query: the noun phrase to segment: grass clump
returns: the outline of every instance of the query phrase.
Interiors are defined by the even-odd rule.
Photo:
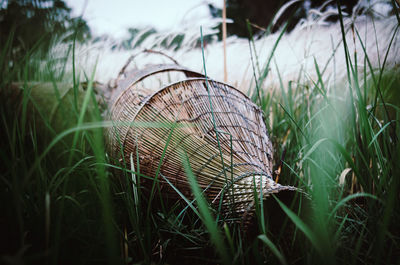
[[[211,264],[221,263],[238,264],[260,264],[266,262],[280,264],[398,264],[400,244],[400,211],[398,202],[400,191],[399,100],[400,74],[397,68],[386,69],[384,62],[379,69],[372,68],[366,53],[363,67],[357,65],[357,54],[350,54],[343,33],[347,79],[328,83],[323,73],[324,66],[315,62],[316,79],[311,79],[305,71],[299,71],[297,79],[285,84],[281,75],[281,90],[269,91],[262,84],[274,62],[273,49],[267,63],[254,59],[263,69],[254,72],[255,83],[253,100],[264,110],[275,147],[276,165],[282,164],[279,181],[299,188],[308,195],[294,201],[278,195],[256,203],[255,227],[245,230],[239,225],[227,225],[224,220],[215,218],[218,214],[206,201],[184,156],[182,160],[195,198],[178,201],[168,198],[159,199],[158,191],[141,185],[141,179],[155,177],[142,175],[138,161],[131,161],[129,168],[112,163],[104,148],[103,129],[113,124],[102,121],[102,110],[96,99],[93,76],[83,77],[73,72],[72,85],[65,87],[59,83],[68,79],[63,72],[68,57],[74,54],[72,46],[60,63],[51,65],[52,59],[48,58],[49,66],[39,71],[34,66],[41,62],[32,49],[23,60],[10,64],[7,55],[12,47],[12,35],[1,53],[1,118],[0,235],[0,260],[6,264],[24,262],[30,264],[95,264],[178,263]],[[40,103],[42,94],[30,81],[38,81],[56,107]],[[16,88],[10,84],[16,81],[21,83]],[[79,85],[82,81],[88,82],[85,88]],[[123,172],[116,178],[115,170]],[[398,32],[398,26],[393,32],[393,38]]]

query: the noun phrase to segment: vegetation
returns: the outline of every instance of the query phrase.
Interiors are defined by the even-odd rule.
[[[55,40],[59,41],[70,42],[74,39],[80,42],[88,40],[91,36],[90,30],[86,22],[81,17],[73,18],[71,15],[71,9],[61,0],[41,0],[37,1],[17,0],[11,0],[7,1],[1,1],[0,10],[0,35],[2,36],[0,40],[0,47],[2,51],[6,51],[6,47],[9,43],[12,49],[8,51],[10,58],[16,61],[21,60],[21,58],[33,48],[39,49],[44,53],[49,50]]]
[[[253,226],[246,230],[239,225],[215,220],[215,211],[202,196],[193,173],[183,155],[182,161],[196,200],[195,204],[167,199],[152,201],[144,187],[137,185],[142,177],[139,168],[120,168],[112,163],[105,151],[103,129],[113,124],[103,120],[101,114],[104,110],[98,104],[93,76],[96,66],[87,70],[87,76],[73,75],[69,93],[60,93],[64,86],[58,83],[67,79],[59,62],[66,64],[68,56],[74,56],[74,49],[68,50],[54,62],[54,58],[47,57],[48,67],[39,73],[36,66],[44,59],[39,40],[18,59],[13,56],[15,28],[4,42],[0,54],[1,77],[0,200],[0,262],[7,264],[141,264],[155,263],[182,264],[306,264],[399,264],[400,255],[400,149],[399,69],[386,69],[384,62],[379,69],[372,69],[367,55],[360,74],[355,58],[358,54],[351,54],[346,50],[347,81],[324,83],[324,65],[315,64],[319,80],[311,81],[305,71],[298,72],[298,78],[286,88],[283,83],[279,91],[269,91],[260,85],[273,65],[272,59],[264,63],[260,71],[254,70],[257,82],[253,83],[252,99],[264,110],[275,147],[276,165],[282,165],[278,182],[299,187],[307,195],[302,199],[284,201],[284,197],[275,196],[258,202]],[[60,118],[52,119],[40,105],[40,100],[47,100],[58,105]],[[46,82],[51,93],[35,94],[31,80]],[[123,178],[116,178],[116,169],[124,172]],[[11,85],[16,81],[21,82],[16,88]],[[355,31],[355,38],[361,42],[359,35]],[[400,19],[394,34],[398,34]],[[70,41],[72,48],[76,39]]]
[[[229,25],[228,29],[228,35],[234,35],[247,38],[249,37],[249,32],[247,26],[247,20],[257,27],[254,29],[256,33],[262,35],[263,31],[262,29],[267,29],[272,32],[277,32],[281,26],[288,22],[288,30],[293,29],[301,19],[305,17],[310,8],[315,8],[324,7],[319,11],[323,12],[336,4],[335,1],[328,2],[323,0],[301,1],[289,1],[283,0],[273,1],[255,0],[251,1],[241,0],[226,0],[226,5],[227,13],[234,23]],[[349,0],[342,2],[343,7],[348,14],[352,14],[352,8],[357,4],[358,0]],[[209,5],[210,12],[213,17],[222,17],[222,10],[210,4]],[[280,9],[289,2],[292,3],[287,7],[286,7],[274,23],[273,22]],[[336,16],[331,15],[331,19],[337,20]]]

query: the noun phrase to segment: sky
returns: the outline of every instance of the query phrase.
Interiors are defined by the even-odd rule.
[[[142,27],[151,26],[160,31],[169,30],[179,26],[183,21],[190,22],[191,19],[198,19],[210,17],[209,11],[207,3],[211,3],[221,8],[223,4],[223,0],[112,0],[65,0],[66,4],[72,8],[72,15],[79,16],[83,14],[83,18],[87,21],[94,35],[108,34],[116,38],[120,38],[126,36],[128,27]]]

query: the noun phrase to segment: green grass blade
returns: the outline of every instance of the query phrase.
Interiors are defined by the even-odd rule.
[[[299,230],[301,230],[310,241],[317,250],[322,254],[323,252],[319,241],[315,234],[298,216],[292,211],[282,202],[274,195],[272,195],[282,209],[286,214],[289,217]]]
[[[281,264],[286,265],[287,263],[285,258],[272,241],[264,234],[260,235],[259,234],[258,239],[259,239],[267,246],[269,247],[271,251],[278,259]]]
[[[185,151],[182,156],[182,160],[185,171],[191,188],[194,196],[198,205],[200,214],[205,225],[210,235],[211,240],[216,247],[216,249],[220,256],[223,264],[230,264],[229,260],[230,261],[225,244],[214,218],[213,218],[210,210],[209,209],[209,205],[204,197],[198,184],[195,176],[190,166],[189,159]]]

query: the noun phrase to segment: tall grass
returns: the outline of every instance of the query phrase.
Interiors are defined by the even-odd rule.
[[[260,71],[254,67],[254,100],[263,110],[274,142],[276,165],[282,164],[279,182],[300,188],[305,195],[298,194],[294,199],[279,195],[256,201],[255,225],[246,228],[219,218],[217,209],[213,209],[204,198],[189,164],[183,157],[182,161],[194,195],[192,200],[176,189],[182,200],[178,201],[162,196],[157,188],[157,179],[167,179],[159,172],[156,177],[142,175],[139,161],[114,161],[106,154],[102,129],[113,124],[102,120],[102,110],[96,99],[94,80],[95,65],[83,75],[74,72],[69,77],[65,71],[70,57],[74,56],[74,44],[57,58],[46,57],[47,68],[37,67],[43,62],[33,49],[22,61],[10,63],[9,55],[12,48],[13,35],[1,52],[1,106],[0,247],[0,262],[11,264],[24,262],[30,264],[135,264],[139,263],[248,264],[276,263],[281,264],[400,264],[400,211],[398,202],[400,192],[399,99],[400,77],[398,68],[387,68],[385,63],[391,44],[386,54],[380,54],[381,62],[379,67],[373,67],[363,40],[355,26],[351,41],[343,24],[341,28],[347,79],[324,76],[326,67],[315,60],[313,67],[317,76],[311,76],[305,69],[298,71],[296,79],[287,82],[280,70],[274,53],[282,40],[277,37],[267,61],[262,61],[253,45],[254,62],[258,62]],[[62,114],[60,120],[53,121],[40,105],[31,81],[48,82]],[[278,73],[280,89],[271,91],[262,81],[268,76],[271,68]],[[61,81],[70,81],[71,97],[62,98]],[[353,54],[349,53],[348,42],[358,42],[362,49]],[[9,90],[9,84],[19,80],[21,90]],[[153,188],[142,185],[144,179],[154,182]],[[357,56],[364,55],[364,63],[358,66]],[[398,33],[399,23],[390,36],[393,40]],[[84,90],[79,84],[83,81],[88,83]],[[255,197],[260,199],[260,191],[255,191]]]

